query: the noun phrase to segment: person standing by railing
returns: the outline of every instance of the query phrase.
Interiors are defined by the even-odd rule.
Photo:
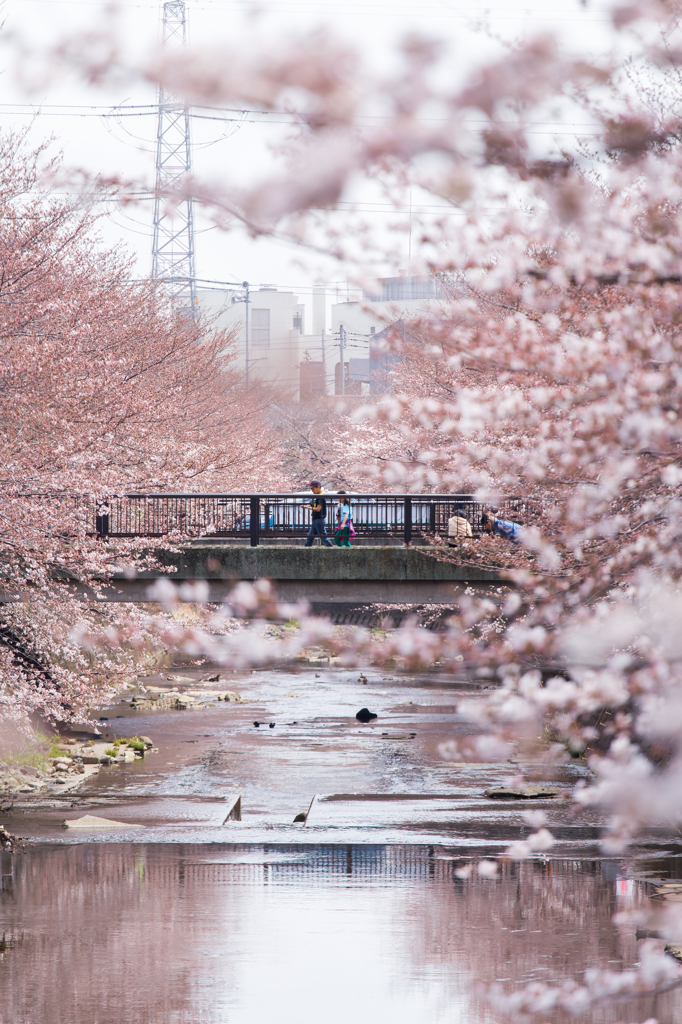
[[[448,547],[459,547],[463,540],[473,538],[473,533],[470,521],[466,517],[459,515],[454,515],[448,519]]]
[[[339,505],[337,510],[338,524],[334,536],[334,543],[339,547],[351,548],[351,536],[355,536],[352,521],[352,516],[351,503],[344,489],[339,489],[336,494],[345,496],[339,499]]]
[[[307,537],[305,547],[313,546],[314,539],[318,535],[324,546],[333,547],[331,540],[326,535],[326,519],[327,505],[326,500],[322,495],[322,490],[321,483],[316,480],[312,480],[309,485],[312,491],[315,496],[311,504],[306,504],[302,506],[312,510],[312,516],[311,527]]]
[[[111,508],[108,499],[101,499],[96,502],[96,536],[98,540],[108,540],[110,529],[110,516]]]

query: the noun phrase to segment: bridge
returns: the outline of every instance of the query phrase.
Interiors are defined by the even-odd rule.
[[[130,494],[87,500],[84,505],[87,532],[104,540],[111,538],[157,538],[213,540],[224,543],[249,545],[302,543],[309,530],[311,513],[307,507],[313,496],[312,492],[283,494]],[[482,532],[481,515],[486,506],[469,494],[341,494],[330,492],[323,495],[327,501],[327,523],[335,524],[335,511],[342,497],[351,501],[356,544],[419,544],[430,543],[436,536],[447,537],[449,519],[454,515],[468,519],[475,537]],[[501,506],[513,519],[523,512],[523,501],[518,498],[506,498]]]
[[[351,549],[303,546],[310,526],[310,493],[270,494],[130,494],[90,504],[90,531],[103,541],[116,538],[160,538],[173,544],[155,551],[162,570],[142,572],[132,581],[120,573],[100,592],[107,601],[150,601],[149,588],[155,579],[166,574],[175,583],[203,580],[208,583],[210,601],[220,601],[237,580],[272,579],[282,601],[308,600],[316,611],[330,611],[373,604],[433,605],[454,603],[466,586],[493,588],[503,581],[498,571],[468,563],[450,549],[447,561],[442,558],[443,548],[433,545],[438,536],[447,542],[449,518],[458,515],[469,520],[474,538],[482,533],[481,514],[486,506],[467,494],[401,495],[371,494],[340,495],[326,492],[328,532],[336,525],[336,509],[342,497],[351,501],[356,535]],[[517,519],[523,508],[520,499],[506,499],[504,513]]]

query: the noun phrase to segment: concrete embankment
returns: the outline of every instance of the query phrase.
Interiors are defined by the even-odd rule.
[[[250,548],[240,546],[192,544],[156,552],[158,560],[167,571],[168,578],[178,583],[194,580],[207,580],[210,600],[222,600],[229,585],[239,580],[271,579],[275,584],[280,598],[287,601],[306,599],[314,604],[382,603],[389,604],[440,604],[453,602],[467,585],[482,587],[499,585],[503,578],[496,571],[441,560],[420,548],[360,547],[350,549],[273,546]],[[119,574],[102,592],[108,601],[149,601],[148,589],[154,579],[167,574],[163,570],[142,572],[132,581]]]

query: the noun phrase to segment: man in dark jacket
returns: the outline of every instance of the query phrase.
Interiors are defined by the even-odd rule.
[[[309,485],[315,497],[311,504],[302,506],[312,510],[312,518],[311,527],[305,545],[307,547],[313,546],[314,538],[318,535],[325,546],[333,547],[332,541],[326,536],[326,510],[327,512],[326,500],[322,495],[322,489],[319,481],[313,480]]]

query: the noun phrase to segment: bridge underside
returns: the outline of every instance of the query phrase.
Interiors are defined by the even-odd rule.
[[[101,591],[102,599],[115,602],[147,602],[154,599],[148,592],[155,579],[164,577],[177,584],[201,580],[208,582],[209,600],[220,602],[236,581],[264,578],[271,579],[281,600],[291,602],[306,599],[314,606],[389,604],[431,605],[452,603],[469,586],[492,588],[505,582],[497,572],[450,561],[442,561],[420,548],[362,547],[349,549],[305,548],[288,546],[248,548],[240,546],[193,544],[156,552],[157,558],[165,570],[141,573],[131,580],[119,575]]]

